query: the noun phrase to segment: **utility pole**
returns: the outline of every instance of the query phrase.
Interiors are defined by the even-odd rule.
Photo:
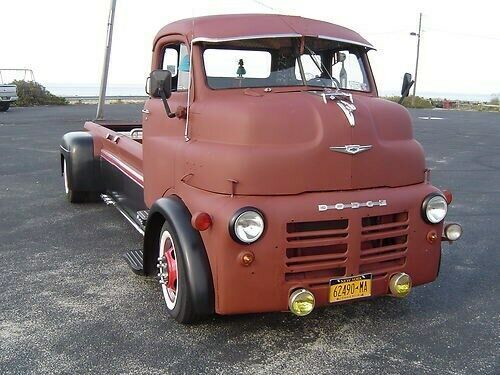
[[[422,17],[422,13],[420,13],[419,16],[419,22],[418,33],[413,32],[409,35],[416,36],[417,36],[417,51],[416,58],[415,71],[414,78],[413,91],[413,95],[411,100],[411,104],[413,108],[415,105],[416,88],[417,84],[418,67],[419,59],[420,47],[421,33]]]
[[[103,120],[103,109],[105,101],[106,93],[107,82],[109,67],[111,50],[113,29],[114,15],[115,17],[116,0],[111,0],[107,28],[107,33],[105,51],[102,73],[98,106],[97,109],[96,120]]]

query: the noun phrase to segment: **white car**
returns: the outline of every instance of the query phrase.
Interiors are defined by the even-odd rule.
[[[15,102],[18,98],[17,93],[17,89],[16,85],[8,84],[0,84],[0,112],[4,112],[8,110],[12,102]]]

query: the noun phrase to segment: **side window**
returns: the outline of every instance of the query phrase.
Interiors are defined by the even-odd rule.
[[[179,44],[175,45],[169,45],[164,50],[162,64],[162,70],[169,70],[172,74],[172,91],[186,91],[189,85],[190,57],[187,48],[185,44]]]
[[[164,51],[163,61],[162,68],[164,70],[169,70],[171,73],[173,78],[177,76],[178,54],[176,47],[167,47]]]
[[[177,85],[177,91],[183,91],[188,89],[189,83],[190,61],[190,57],[187,48],[183,43],[180,46],[179,58],[178,75],[179,75]]]
[[[345,50],[334,53],[334,56],[332,68],[332,76],[338,80],[341,88],[362,91],[369,91],[369,87],[366,75],[363,69],[363,65],[359,57],[354,53]]]

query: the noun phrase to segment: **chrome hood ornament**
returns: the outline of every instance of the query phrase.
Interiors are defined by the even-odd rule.
[[[356,110],[356,106],[354,104],[353,99],[351,94],[347,93],[337,90],[338,91],[324,92],[322,93],[322,97],[325,104],[327,104],[327,99],[335,101],[345,115],[351,127],[354,127],[355,125],[354,111]]]
[[[346,145],[344,146],[335,146],[329,147],[330,150],[336,152],[348,154],[353,155],[366,151],[370,150],[372,147],[372,145]]]

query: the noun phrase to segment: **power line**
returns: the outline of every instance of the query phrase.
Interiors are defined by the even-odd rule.
[[[275,12],[279,12],[278,10],[268,5],[261,1],[257,0],[250,0],[257,4],[261,6],[266,8]]]

